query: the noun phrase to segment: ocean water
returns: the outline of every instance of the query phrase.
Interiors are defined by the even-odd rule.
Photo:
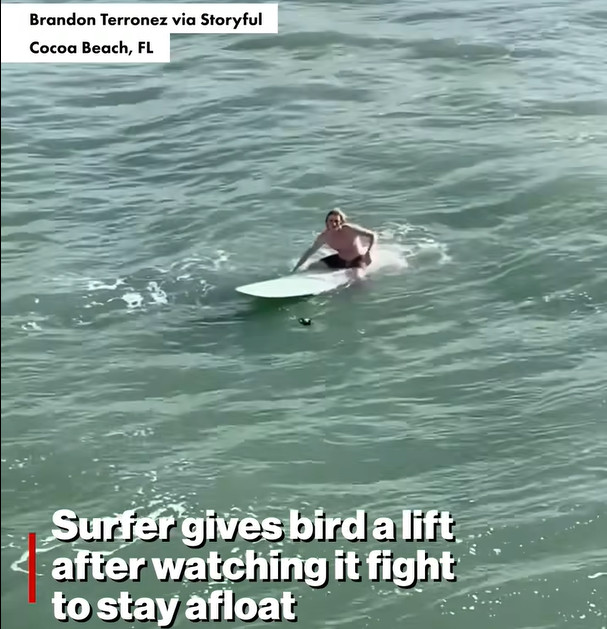
[[[2,66],[2,617],[10,628],[46,629],[55,625],[50,601],[54,591],[94,600],[126,590],[139,597],[204,597],[227,583],[159,583],[148,575],[139,583],[56,583],[51,577],[53,560],[90,548],[123,557],[205,556],[211,549],[238,558],[249,548],[280,548],[285,556],[333,558],[335,549],[354,550],[363,558],[378,547],[403,557],[448,550],[456,560],[456,582],[420,582],[410,588],[364,579],[314,588],[304,583],[236,583],[235,595],[258,599],[291,591],[297,598],[298,627],[477,629],[597,629],[607,627],[607,73],[607,10],[600,0],[289,2],[279,5],[279,35],[173,36],[170,65]],[[140,516],[203,517],[208,509],[236,517],[285,517],[291,509],[347,517],[359,510],[398,521],[404,509],[445,509],[454,516],[456,541],[423,544],[394,542],[216,543],[191,551],[177,539],[165,544],[59,543],[51,536],[52,514],[65,507],[84,517],[106,517],[134,508]],[[258,303],[235,292],[235,286],[286,273],[321,228],[325,212],[335,206],[379,234],[378,269],[358,285],[306,300]],[[37,604],[27,604],[28,532],[37,536]],[[192,626],[180,615],[175,627]]]

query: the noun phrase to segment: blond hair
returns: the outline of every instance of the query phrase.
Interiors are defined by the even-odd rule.
[[[340,221],[344,222],[348,219],[345,213],[339,208],[335,208],[329,212],[326,216],[325,219],[325,224],[331,216],[337,216],[342,220]]]

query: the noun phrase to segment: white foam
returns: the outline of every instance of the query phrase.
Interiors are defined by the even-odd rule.
[[[388,242],[384,243],[380,241],[372,254],[373,262],[369,270],[370,274],[380,271],[402,271],[408,268],[409,264],[405,250],[397,244]]]
[[[374,255],[374,263],[370,269],[370,273],[380,272],[384,273],[389,272],[399,273],[405,271],[411,267],[426,264],[445,264],[451,261],[446,245],[433,238],[424,230],[416,229],[407,225],[390,225],[378,232],[378,243]]]
[[[93,280],[89,281],[87,286],[88,290],[115,290],[119,287],[125,285],[125,281],[120,278],[115,280],[113,284],[109,284],[102,281]]]
[[[229,259],[229,254],[226,252],[222,250],[218,250],[217,253],[217,258],[213,260],[215,270],[216,269],[217,270],[222,267],[223,263],[227,262]]]
[[[390,250],[400,253],[400,257],[410,262],[415,261],[421,263],[434,263],[445,264],[451,261],[447,246],[437,240],[423,228],[417,228],[409,225],[391,224],[379,232],[379,245],[384,248],[384,241]]]
[[[26,331],[42,331],[42,329],[38,323],[34,321],[30,321],[23,324],[22,324],[21,328]]]
[[[448,253],[447,246],[442,243],[429,239],[427,240],[418,242],[415,247],[414,255],[419,259],[425,260],[428,259],[435,260],[440,264],[448,264],[453,260]]]
[[[122,297],[123,301],[125,301],[129,309],[133,309],[140,308],[143,304],[144,299],[142,295],[136,292],[126,292]]]
[[[167,294],[159,286],[157,282],[150,282],[148,285],[148,290],[153,303],[160,304],[168,304]]]

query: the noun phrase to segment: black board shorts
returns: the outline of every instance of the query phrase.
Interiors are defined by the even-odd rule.
[[[361,266],[362,262],[362,256],[358,256],[352,260],[348,261],[344,260],[338,254],[334,254],[325,257],[320,260],[331,269],[337,269],[356,268]]]

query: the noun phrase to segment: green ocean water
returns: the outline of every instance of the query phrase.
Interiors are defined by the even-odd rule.
[[[280,548],[286,556],[331,557],[338,547],[365,554],[379,547],[401,556],[450,550],[457,561],[455,582],[421,583],[407,590],[388,582],[332,583],[320,590],[301,583],[237,583],[235,594],[257,600],[289,590],[297,597],[298,626],[388,629],[597,629],[607,627],[607,72],[607,10],[599,0],[402,2],[290,2],[279,5],[279,35],[173,36],[170,65],[2,66],[2,617],[10,629],[55,627],[50,599],[57,590],[94,601],[127,590],[140,597],[204,597],[223,584],[159,583],[148,575],[138,584],[98,583],[56,584],[51,577],[52,560],[91,548],[123,557],[205,556],[210,550],[241,557],[247,548]],[[235,517],[285,517],[290,509],[346,517],[363,508],[371,520],[411,509],[448,509],[456,520],[454,543],[270,543],[220,542],[188,551],[177,538],[166,544],[59,543],[51,537],[53,512],[68,507],[84,517],[107,517],[132,508],[144,516],[202,517],[208,509]],[[236,293],[235,286],[286,273],[321,228],[326,211],[336,206],[379,234],[378,270],[359,285],[307,300],[259,303]],[[27,603],[27,533],[37,532],[37,604]],[[194,627],[180,616],[175,627]]]

